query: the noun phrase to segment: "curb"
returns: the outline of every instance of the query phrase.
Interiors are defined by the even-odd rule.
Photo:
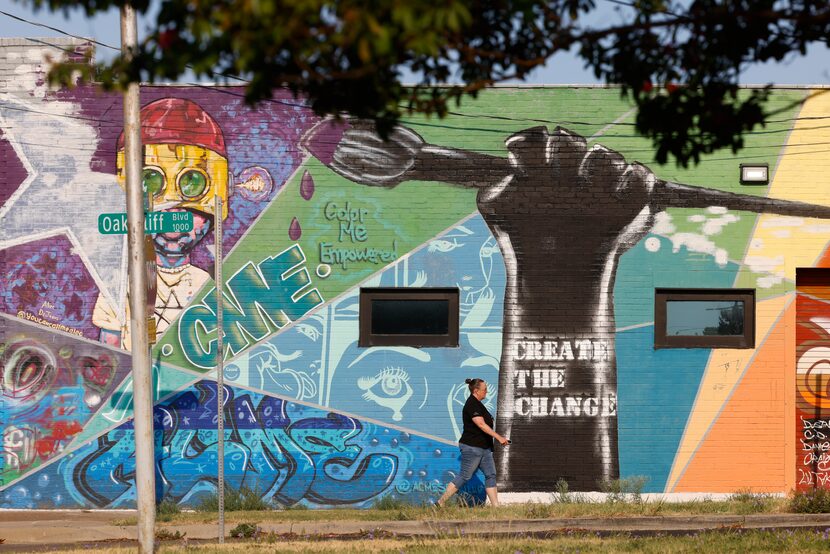
[[[754,515],[652,516],[609,518],[567,518],[514,520],[378,521],[333,521],[256,523],[261,532],[277,535],[287,540],[304,538],[354,540],[378,535],[407,538],[498,537],[520,536],[524,537],[547,538],[578,533],[590,533],[602,536],[618,534],[645,536],[721,531],[743,531],[769,529],[806,529],[824,530],[830,528],[830,514],[758,514]],[[0,523],[0,538],[5,539],[4,547],[59,547],[75,544],[134,542],[137,533],[135,526],[118,526],[97,522],[92,525],[84,525],[76,520],[62,522]],[[179,532],[189,540],[200,541],[216,540],[216,524],[185,524],[158,526],[169,533]]]

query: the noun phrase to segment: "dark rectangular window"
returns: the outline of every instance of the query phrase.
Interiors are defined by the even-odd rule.
[[[754,348],[755,293],[753,289],[657,289],[655,296],[655,348]]]
[[[459,302],[458,289],[440,288],[368,288],[360,290],[360,329],[359,346],[458,346],[459,334]]]

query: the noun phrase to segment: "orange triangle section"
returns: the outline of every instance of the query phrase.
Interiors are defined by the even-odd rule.
[[[819,259],[814,266],[821,267],[825,268],[830,267],[830,247],[826,247],[824,251]]]
[[[786,489],[788,482],[786,478],[786,435],[788,428],[786,389],[787,372],[786,355],[786,328],[794,321],[795,303],[791,303],[758,350],[752,363],[695,454],[674,490],[676,492],[733,492],[740,489],[750,489],[757,492],[778,492]]]
[[[745,375],[748,367],[755,359],[755,350],[719,348],[711,351],[706,370],[701,380],[696,399],[689,417],[665,488],[666,492],[673,492],[678,480],[685,470],[728,400],[729,400]],[[794,294],[787,294],[757,302],[755,309],[755,333],[757,345],[763,345],[776,324],[780,321],[786,309],[793,302]]]

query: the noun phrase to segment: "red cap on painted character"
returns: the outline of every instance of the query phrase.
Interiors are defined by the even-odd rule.
[[[142,144],[175,144],[199,146],[214,151],[227,159],[226,147],[223,134],[219,126],[213,118],[195,102],[186,99],[176,98],[166,98],[149,103],[140,111]],[[118,150],[124,149],[124,136],[123,131],[119,136],[117,146]]]

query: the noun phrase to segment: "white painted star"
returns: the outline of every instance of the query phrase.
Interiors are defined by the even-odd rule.
[[[0,209],[0,250],[21,244],[64,234],[73,245],[73,252],[80,256],[102,293],[121,306],[125,288],[125,235],[99,235],[97,222],[99,213],[125,212],[125,196],[114,175],[91,171],[90,163],[98,138],[96,131],[89,123],[72,117],[78,110],[74,103],[23,97],[0,93],[0,127],[28,173],[27,178]]]

